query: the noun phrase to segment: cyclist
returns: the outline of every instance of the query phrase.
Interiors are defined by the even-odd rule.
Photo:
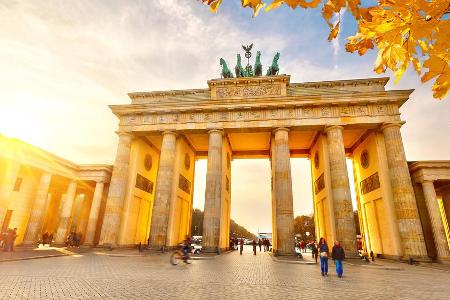
[[[187,234],[182,244],[182,250],[184,257],[182,258],[186,259],[189,258],[189,254],[190,254],[192,249],[191,246],[191,239]]]

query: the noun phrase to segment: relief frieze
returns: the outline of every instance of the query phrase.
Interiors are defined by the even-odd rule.
[[[387,115],[390,109],[383,105],[375,105],[371,106],[361,105],[328,107],[324,106],[313,107],[281,108],[253,109],[249,108],[238,110],[211,112],[200,112],[166,113],[158,114],[154,113],[130,115],[121,116],[121,125],[162,124],[216,122],[253,121],[277,119],[309,119],[320,118],[343,117],[352,117],[376,115],[380,115],[379,111],[385,111]],[[395,114],[395,110],[391,113]]]
[[[226,87],[218,87],[216,90],[216,94],[217,98],[247,98],[267,96],[277,96],[281,95],[281,85],[250,85],[248,86]]]

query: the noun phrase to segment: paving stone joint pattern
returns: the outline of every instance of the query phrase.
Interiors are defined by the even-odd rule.
[[[321,276],[319,265],[313,265],[277,263],[266,253],[259,251],[255,257],[251,252],[251,248],[246,247],[241,257],[237,251],[206,260],[196,260],[190,265],[170,266],[169,261],[169,254],[155,254],[143,256],[121,256],[99,255],[94,252],[71,256],[1,263],[2,273],[0,280],[0,299],[239,299],[383,299],[448,299],[450,292],[450,272],[396,263],[390,265],[401,266],[396,270],[387,270],[383,268],[372,268],[346,264],[344,278],[340,279],[334,273],[334,265],[330,260],[330,275],[325,278]]]

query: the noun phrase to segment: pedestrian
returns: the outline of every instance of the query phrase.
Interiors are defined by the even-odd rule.
[[[53,233],[51,233],[50,235],[49,233],[48,240],[48,245],[51,246],[51,244],[53,241]]]
[[[240,240],[240,255],[242,255],[244,242],[243,241],[242,237]]]
[[[332,249],[332,259],[334,260],[336,268],[336,272],[339,278],[340,277],[341,278],[343,274],[343,262],[345,259],[345,254],[344,250],[341,246],[339,241],[336,240]]]
[[[17,236],[17,228],[13,228],[15,229],[9,229],[7,230],[6,245],[6,251],[9,252],[13,252],[14,243]]]
[[[69,247],[73,247],[74,243],[74,232],[70,232],[67,238],[66,245],[66,247],[71,248]]]
[[[375,257],[373,252],[371,249],[370,253],[370,257],[373,263],[375,261],[374,257]]]
[[[304,254],[305,250],[305,242],[302,240],[300,243],[301,252],[303,252]]]
[[[317,264],[318,258],[318,249],[316,245],[316,241],[312,242],[314,243],[311,243],[312,256],[315,260],[316,265]]]
[[[75,234],[75,243],[76,247],[78,247],[79,248],[81,243],[82,233],[80,232],[76,233]]]
[[[256,254],[256,248],[257,244],[255,240],[253,240],[252,242],[253,248],[253,252],[255,256]]]
[[[49,236],[48,232],[45,232],[42,237],[42,245],[45,246],[46,244],[50,244],[48,242],[48,236]]]
[[[322,276],[328,276],[328,263],[329,249],[326,241],[323,237],[321,238],[320,238],[318,247],[320,255],[321,271]]]
[[[236,238],[234,238],[234,246],[235,250],[238,250],[238,239]]]
[[[260,253],[261,252],[262,244],[262,242],[260,238],[258,241],[259,249]]]

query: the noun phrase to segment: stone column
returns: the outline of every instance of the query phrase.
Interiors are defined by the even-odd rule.
[[[289,129],[285,128],[278,128],[273,131],[272,144],[273,142],[273,152],[271,155],[273,172],[273,193],[275,209],[276,229],[276,244],[275,255],[289,255],[294,253],[294,227],[292,181],[291,176],[290,156],[290,152],[288,143]]]
[[[435,189],[432,181],[424,180],[422,184],[426,204],[431,223],[431,226],[434,239],[434,243],[436,248],[438,260],[450,261],[450,251],[442,218]]]
[[[94,193],[89,215],[88,223],[85,236],[84,245],[94,245],[94,239],[101,205],[102,198],[104,186],[104,182],[96,182]]]
[[[221,130],[210,130],[209,134],[208,158],[206,179],[205,202],[204,208],[203,231],[203,239],[202,241],[205,251],[219,251],[220,235],[220,219],[221,215],[222,193],[223,160],[222,156],[223,152],[223,138],[224,132]]]
[[[59,222],[57,231],[54,239],[56,244],[64,244],[66,237],[68,228],[70,223],[73,205],[76,194],[77,188],[77,183],[75,180],[71,180],[67,188],[66,197],[61,210]]]
[[[114,165],[109,188],[105,211],[99,243],[100,245],[104,246],[115,247],[117,243],[117,238],[120,226],[122,211],[127,187],[129,171],[129,165],[132,136],[130,132],[118,132],[119,137],[119,141]]]
[[[152,220],[150,230],[150,246],[157,249],[166,246],[166,242],[171,200],[172,198],[172,191],[174,176],[175,158],[177,134],[166,130],[163,134],[163,138],[161,147],[160,160],[157,175],[154,203],[152,213]]]
[[[48,198],[50,183],[51,183],[52,175],[48,173],[42,173],[39,184],[37,188],[36,193],[35,199],[32,206],[31,212],[23,242],[24,245],[28,245],[35,244],[41,231],[44,217],[45,217],[45,211]]]
[[[388,123],[383,125],[381,129],[384,135],[387,159],[394,203],[400,236],[402,241],[404,258],[411,256],[426,258],[427,252],[413,189],[403,146],[400,130],[402,123]]]
[[[343,126],[329,126],[324,129],[327,136],[329,159],[329,165],[331,184],[331,191],[334,210],[336,233],[336,238],[342,245],[346,252],[350,255],[356,255],[357,251],[356,244],[356,234],[350,189],[346,160],[344,143],[343,138]],[[334,241],[328,241],[331,247]]]
[[[12,192],[19,173],[20,167],[20,163],[15,162],[11,160],[6,162],[6,166],[4,168],[4,173],[0,179],[0,230],[4,220],[9,204],[9,199]]]

